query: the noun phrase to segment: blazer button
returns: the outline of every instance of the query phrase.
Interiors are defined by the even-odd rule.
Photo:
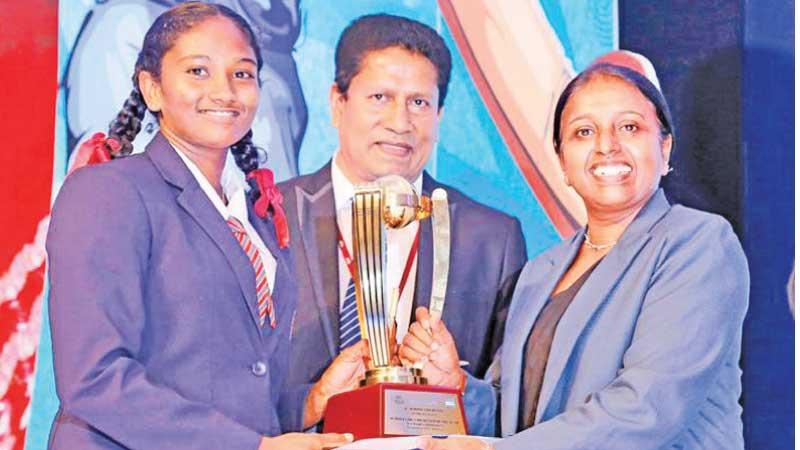
[[[264,362],[260,361],[257,361],[251,365],[251,371],[255,376],[260,377],[266,375],[267,371],[267,366]]]

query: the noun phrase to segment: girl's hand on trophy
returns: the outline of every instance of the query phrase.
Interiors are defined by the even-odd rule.
[[[324,434],[310,433],[290,433],[270,438],[265,437],[261,440],[258,450],[272,450],[276,449],[287,450],[319,450],[333,448],[341,446],[353,441],[353,437],[350,433],[344,434],[328,433]]]
[[[321,420],[323,414],[329,398],[339,393],[349,391],[358,387],[359,380],[363,378],[366,370],[365,363],[369,358],[369,351],[366,339],[362,340],[341,351],[331,364],[325,371],[318,382],[313,385],[306,398],[304,421],[304,428],[308,428]]]
[[[342,350],[332,363],[325,371],[317,384],[319,384],[323,393],[328,397],[357,388],[359,380],[363,378],[366,371],[365,360],[369,359],[369,350],[367,340],[362,340]]]

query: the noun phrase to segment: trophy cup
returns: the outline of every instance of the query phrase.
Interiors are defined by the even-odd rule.
[[[324,417],[324,432],[353,433],[356,439],[396,436],[419,435],[467,434],[467,428],[461,395],[459,390],[428,385],[419,368],[401,366],[392,362],[391,352],[395,331],[395,317],[399,295],[396,289],[389,290],[385,282],[385,228],[402,228],[414,221],[428,218],[432,220],[434,252],[433,275],[430,308],[432,318],[437,321],[443,311],[449,266],[450,242],[450,223],[446,191],[439,189],[434,191],[430,199],[416,194],[411,184],[402,177],[391,175],[379,179],[372,183],[356,186],[352,204],[352,244],[355,267],[354,280],[361,336],[368,339],[373,368],[367,371],[358,389],[333,396],[329,399]]]

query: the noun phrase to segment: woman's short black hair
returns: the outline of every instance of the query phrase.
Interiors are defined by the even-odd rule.
[[[672,135],[675,140],[675,132],[670,109],[661,91],[646,77],[633,69],[609,63],[600,63],[589,67],[570,81],[561,94],[556,105],[554,116],[553,137],[553,142],[556,153],[560,152],[561,136],[561,118],[564,109],[569,99],[576,90],[597,76],[612,76],[623,80],[635,87],[654,105],[661,129],[662,137]]]
[[[442,108],[447,92],[451,69],[451,54],[442,37],[430,27],[420,22],[403,17],[386,14],[374,14],[359,17],[349,24],[340,37],[335,51],[335,83],[340,93],[346,94],[352,80],[361,69],[362,62],[367,53],[391,47],[401,47],[424,56],[433,64],[437,72],[437,85],[439,93],[438,107]]]

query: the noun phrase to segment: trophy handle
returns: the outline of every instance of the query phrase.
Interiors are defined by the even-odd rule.
[[[450,224],[449,207],[446,190],[438,188],[433,191],[431,196],[432,210],[431,214],[433,237],[433,264],[431,294],[429,309],[432,322],[436,322],[441,319],[444,309],[448,278],[450,258],[451,231]]]

